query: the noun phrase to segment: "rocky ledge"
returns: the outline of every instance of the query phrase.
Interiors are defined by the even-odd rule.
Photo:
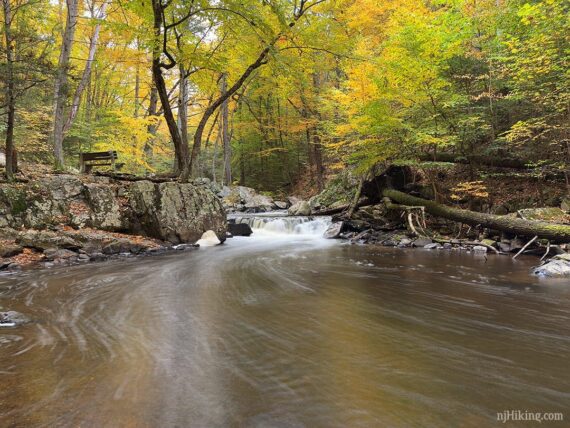
[[[221,202],[208,185],[171,182],[156,183],[147,180],[133,181],[112,180],[108,177],[67,175],[45,175],[41,181],[0,185],[0,269],[10,269],[41,263],[47,266],[103,259],[121,254],[127,255],[150,253],[171,248],[185,248],[197,241],[206,231],[212,230],[222,243],[226,236],[226,214]]]

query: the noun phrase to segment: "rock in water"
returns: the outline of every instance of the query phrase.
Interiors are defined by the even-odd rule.
[[[248,224],[242,223],[228,223],[228,232],[232,234],[234,236],[250,236],[253,232],[251,228]]]
[[[422,248],[429,249],[439,249],[444,248],[438,243],[431,243],[424,245],[424,247]]]
[[[311,209],[310,204],[306,201],[300,201],[292,205],[288,210],[288,214],[292,216],[309,216],[311,213]]]
[[[221,244],[221,242],[215,232],[211,230],[207,230],[209,231],[204,232],[200,240],[199,240],[195,243],[202,247],[213,246]]]
[[[562,259],[554,258],[548,262],[534,269],[533,273],[538,276],[555,277],[566,276],[570,276],[570,261]]]
[[[327,239],[334,239],[339,238],[342,231],[343,230],[344,222],[340,221],[342,222],[336,222],[330,225],[325,232],[324,231],[323,237]]]
[[[417,247],[425,247],[425,246],[430,244],[434,242],[431,240],[433,239],[420,237],[414,241],[413,240],[412,246]]]
[[[4,312],[0,312],[0,327],[12,327],[16,326],[30,322],[30,319],[24,315],[18,312],[14,311],[8,311]]]

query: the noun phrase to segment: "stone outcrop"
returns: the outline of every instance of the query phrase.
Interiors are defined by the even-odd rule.
[[[171,182],[157,184],[149,181],[137,181],[131,186],[129,194],[129,205],[132,209],[133,230],[141,232],[146,235],[176,243],[197,241],[206,230],[213,230],[223,243],[226,235],[226,218],[222,204],[207,187]]]
[[[206,230],[212,230],[224,241],[226,234],[226,217],[221,202],[207,185],[193,184],[183,184],[175,182],[154,183],[150,181],[115,181],[107,177],[64,175],[47,175],[39,182],[35,182],[0,185],[0,227],[17,229],[47,230],[66,225],[75,229],[89,228],[112,232],[134,233],[174,243],[195,242]],[[26,235],[18,238],[27,245],[67,248],[66,245],[45,241],[43,236],[35,236],[36,243],[26,242]]]

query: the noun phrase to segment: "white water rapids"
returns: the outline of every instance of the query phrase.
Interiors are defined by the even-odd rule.
[[[253,231],[255,236],[267,235],[272,236],[297,235],[297,237],[312,238],[322,238],[323,234],[331,224],[332,220],[330,216],[316,217],[286,216],[286,212],[275,212],[266,214],[254,214],[230,215],[228,219],[234,219],[236,223],[241,223],[248,224]]]

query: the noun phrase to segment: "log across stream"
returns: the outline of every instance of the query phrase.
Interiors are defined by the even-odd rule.
[[[560,242],[565,243],[570,242],[570,225],[562,225],[543,222],[526,220],[522,219],[483,213],[449,207],[438,203],[420,198],[392,189],[384,189],[381,194],[400,204],[412,206],[423,206],[428,213],[440,217],[475,226],[477,225],[500,231],[522,236],[544,238],[554,242]]]

